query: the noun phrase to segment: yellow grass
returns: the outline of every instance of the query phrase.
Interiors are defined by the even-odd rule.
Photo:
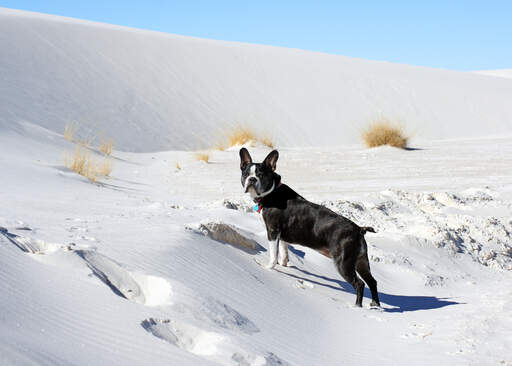
[[[66,166],[77,173],[87,178],[92,181],[96,181],[97,174],[96,173],[96,168],[94,162],[91,160],[89,151],[83,151],[83,148],[80,144],[76,146],[75,152],[72,159],[70,160],[66,157]]]
[[[65,165],[74,172],[85,177],[91,181],[95,182],[99,176],[108,176],[112,170],[112,162],[110,158],[105,158],[100,161],[97,161],[90,157],[90,153],[87,149],[83,147],[83,143],[76,146],[75,152],[71,159],[68,157],[65,158]]]
[[[387,145],[400,148],[406,148],[408,139],[405,135],[402,127],[392,123],[387,118],[380,118],[369,126],[367,129],[362,132],[362,138],[367,147],[374,147],[383,145]]]
[[[77,123],[67,123],[65,127],[64,134],[64,138],[69,141],[72,142],[75,134],[79,127]]]
[[[266,146],[272,149],[274,148],[274,144],[272,140],[269,136],[264,136],[264,137],[260,139],[261,143]]]
[[[94,142],[98,136],[98,134],[92,135],[94,134],[89,134],[89,135],[86,139],[78,141],[82,144],[88,147],[92,147],[92,146]]]
[[[207,163],[209,162],[210,154],[207,152],[198,152],[197,154],[196,152],[194,156],[197,161],[203,161]]]
[[[268,135],[263,135],[255,133],[251,128],[238,125],[223,134],[224,135],[214,146],[215,150],[223,151],[227,148],[235,146],[248,145],[252,147],[256,142],[260,142],[264,145],[270,148],[274,148],[275,145],[272,138]]]
[[[112,152],[113,146],[114,143],[112,139],[106,140],[102,139],[99,146],[99,150],[103,152],[105,155],[110,156]]]
[[[180,165],[177,161],[175,167],[177,170],[181,170],[181,166]]]
[[[100,175],[105,176],[109,176],[112,171],[112,160],[108,158],[104,158],[101,163],[98,164],[98,171]]]
[[[229,147],[240,145],[244,145],[248,143],[252,146],[257,139],[256,134],[250,129],[246,127],[238,126],[233,129],[227,136],[228,145]]]
[[[94,134],[89,133],[89,137],[88,135],[85,139],[76,140],[75,136],[77,132],[80,128],[79,124],[75,122],[71,123],[67,123],[65,127],[64,134],[64,138],[69,141],[72,142],[76,142],[82,145],[89,147],[91,146],[98,136],[98,134],[92,135]],[[113,145],[113,141],[109,141],[106,145],[108,146],[108,143],[112,143],[111,149]],[[102,144],[104,143],[102,140]]]
[[[222,151],[224,151],[226,148],[225,144],[223,142],[219,142],[214,146],[215,150]]]

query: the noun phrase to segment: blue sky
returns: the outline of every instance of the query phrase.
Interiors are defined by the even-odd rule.
[[[238,41],[304,49],[354,57],[458,70],[512,68],[512,1],[427,1],[374,1],[370,0],[336,1],[269,1],[265,0],[255,1],[116,1],[100,0],[78,1],[69,0],[49,1],[0,1],[1,7],[29,10],[134,27],[205,38]]]

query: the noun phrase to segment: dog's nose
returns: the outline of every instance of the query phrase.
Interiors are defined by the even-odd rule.
[[[249,177],[248,184],[254,184],[258,181],[257,180],[255,177]]]

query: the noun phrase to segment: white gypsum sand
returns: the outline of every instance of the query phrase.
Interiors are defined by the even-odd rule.
[[[512,139],[510,135],[512,79],[360,60],[288,49],[194,39],[31,13],[0,9],[0,89],[0,293],[0,364],[238,365],[356,365],[376,363],[384,365],[459,365],[510,364],[511,332]],[[267,252],[241,250],[185,228],[205,222],[225,222],[267,249],[265,228],[240,186],[238,148],[211,152],[209,165],[196,161],[191,150],[218,130],[240,119],[255,129],[275,127],[280,156],[278,171],[286,183],[310,200],[323,204],[363,225],[375,226],[378,234],[367,234],[372,271],[378,282],[382,310],[370,310],[368,293],[361,309],[355,308],[352,288],[340,278],[330,260],[307,248],[291,246],[290,267],[267,271],[256,263],[267,261]],[[63,155],[76,147],[61,135],[70,119],[94,133],[101,131],[115,139],[112,174],[93,183],[64,167]],[[359,141],[359,125],[380,112],[403,118],[415,133],[412,152],[386,147],[365,149]],[[260,161],[270,149],[258,145],[249,151]]]

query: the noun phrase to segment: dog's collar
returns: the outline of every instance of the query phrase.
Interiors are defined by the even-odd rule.
[[[275,186],[275,182],[273,182],[272,187],[268,190],[262,193],[255,198],[255,200],[259,201],[263,198],[269,194],[274,190]]]
[[[263,193],[258,197],[254,199],[255,203],[257,203],[253,208],[255,212],[259,213],[263,210],[262,199],[266,196],[271,193],[276,189],[280,187],[282,184],[283,183],[279,182],[276,188],[275,185],[275,181],[271,187],[272,188],[267,191]]]
[[[253,207],[253,208],[256,213],[260,213],[262,211],[263,207],[259,202],[258,204]]]

